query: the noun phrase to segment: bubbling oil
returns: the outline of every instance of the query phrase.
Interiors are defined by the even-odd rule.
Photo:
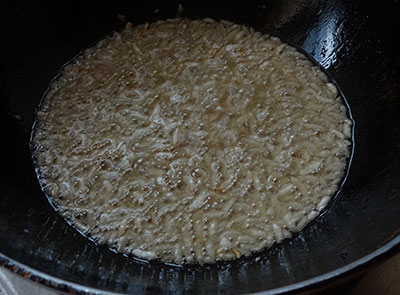
[[[325,75],[301,53],[278,39],[226,21],[174,19],[132,27],[129,23],[123,31],[103,40],[74,59],[51,84],[38,112],[32,140],[33,152],[43,188],[59,212],[75,227],[97,241],[121,252],[143,258],[178,263],[212,263],[218,260],[230,260],[259,251],[298,232],[325,207],[337,189],[344,174],[350,146],[351,124],[336,88]]]

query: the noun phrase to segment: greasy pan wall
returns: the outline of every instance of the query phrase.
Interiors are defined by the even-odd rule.
[[[399,249],[400,211],[400,78],[400,48],[396,42],[400,32],[400,3],[393,1],[306,1],[143,1],[110,2],[102,5],[95,2],[61,1],[0,1],[0,127],[2,139],[0,190],[0,264],[26,275],[32,279],[63,290],[85,290],[80,285],[101,290],[125,293],[243,293],[263,291],[269,294],[311,287],[344,275],[347,271],[357,269],[386,252]],[[185,17],[214,17],[247,24],[261,31],[272,34],[310,54],[336,81],[350,105],[355,122],[355,137],[354,155],[348,177],[340,193],[323,214],[292,238],[259,254],[228,263],[218,263],[214,265],[177,267],[154,262],[148,264],[130,259],[97,246],[70,227],[53,209],[41,191],[33,168],[29,147],[30,134],[34,111],[49,83],[61,67],[80,51],[108,33],[123,28],[123,16],[134,23],[138,23],[177,16]]]

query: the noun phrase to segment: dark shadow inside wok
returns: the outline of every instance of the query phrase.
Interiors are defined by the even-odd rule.
[[[206,293],[241,293],[269,290],[301,282],[334,271],[375,251],[397,236],[400,228],[400,131],[400,107],[399,46],[393,43],[400,32],[399,5],[390,1],[380,1],[379,7],[367,3],[357,4],[347,1],[311,1],[232,1],[215,3],[211,1],[179,2],[150,1],[139,6],[135,1],[121,3],[111,2],[103,6],[95,2],[16,2],[6,1],[0,2],[0,30],[2,42],[0,49],[0,125],[2,140],[0,192],[0,263],[21,267],[26,266],[64,280],[100,289],[128,293],[159,292]],[[177,16],[179,9],[184,17],[214,17],[247,24],[306,50],[323,66],[339,85],[351,107],[355,121],[355,153],[349,176],[340,194],[327,212],[309,225],[297,236],[254,256],[233,262],[206,266],[186,266],[182,268],[155,263],[142,263],[114,253],[104,247],[98,247],[78,233],[56,214],[41,191],[34,172],[28,145],[34,110],[51,79],[56,75],[61,66],[81,50],[111,31],[123,28],[122,16],[135,23]],[[68,285],[60,285],[62,289],[67,290]]]

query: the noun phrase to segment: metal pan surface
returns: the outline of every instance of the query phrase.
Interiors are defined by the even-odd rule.
[[[383,256],[399,249],[400,239],[400,115],[400,49],[396,39],[400,32],[400,4],[396,1],[270,1],[147,1],[143,3],[115,1],[103,5],[94,1],[0,1],[0,128],[1,132],[0,223],[0,264],[35,281],[60,290],[82,294],[101,294],[217,293],[221,294],[261,292],[265,294],[278,294],[317,287],[367,265]],[[340,193],[321,216],[308,225],[302,232],[278,245],[253,256],[228,263],[200,266],[195,265],[180,267],[154,262],[146,263],[116,254],[105,247],[98,247],[69,226],[53,209],[41,191],[34,171],[29,148],[30,133],[35,109],[52,78],[56,76],[61,67],[79,52],[107,34],[124,26],[123,18],[137,24],[177,16],[193,18],[209,17],[243,23],[275,36],[305,51],[321,65],[338,84],[349,104],[355,121],[353,158],[347,179]]]

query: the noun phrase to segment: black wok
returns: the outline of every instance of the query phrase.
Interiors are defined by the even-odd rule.
[[[400,3],[396,1],[352,1],[344,0],[322,1],[182,1],[110,2],[103,6],[99,1],[88,2],[60,1],[0,1],[0,126],[1,130],[0,225],[0,264],[41,283],[63,290],[80,292],[100,290],[124,293],[246,293],[264,291],[264,294],[275,294],[319,286],[360,268],[388,253],[400,249],[400,78],[400,48],[397,42],[400,34]],[[32,164],[29,147],[30,131],[34,116],[34,110],[51,80],[62,66],[81,50],[112,31],[122,29],[125,19],[137,23],[178,16],[191,18],[206,17],[220,18],[247,24],[259,30],[277,36],[309,53],[332,77],[339,85],[351,108],[355,122],[355,150],[348,177],[340,193],[323,215],[311,223],[298,235],[254,256],[227,263],[218,263],[214,265],[177,267],[156,262],[144,263],[112,252],[105,247],[98,247],[69,226],[53,209],[41,191]]]

